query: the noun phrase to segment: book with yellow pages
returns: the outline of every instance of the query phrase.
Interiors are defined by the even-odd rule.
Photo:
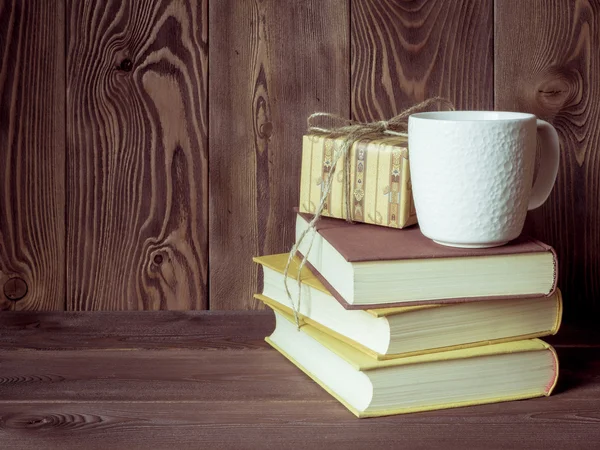
[[[552,347],[540,340],[534,339],[379,361],[305,323],[298,331],[292,317],[275,308],[276,328],[266,341],[350,410],[358,417],[371,417],[482,404],[525,399],[550,395],[556,383],[558,375],[558,360]]]
[[[347,310],[338,302],[308,268],[304,266],[302,274],[302,301],[300,305],[300,315],[304,321],[356,347],[377,359],[386,359],[402,356],[477,346],[487,344],[541,337],[557,333],[563,313],[561,295],[558,289],[549,297],[490,300],[485,302],[471,302],[413,306],[365,310]],[[262,293],[254,296],[266,304],[277,307],[288,313],[292,313],[291,306],[284,287],[284,269],[289,254],[280,254],[253,258],[255,262],[263,266],[264,286]],[[290,267],[288,285],[294,301],[298,296],[297,272],[300,259],[296,258]]]
[[[556,254],[552,247],[537,240],[523,235],[502,246],[483,248],[458,248],[440,245],[425,237],[416,226],[401,230],[363,223],[352,223],[328,217],[320,217],[315,225],[316,233],[311,232],[311,237],[302,241],[298,248],[298,254],[307,256],[307,264],[335,298],[347,309],[366,309],[436,303],[454,303],[470,301],[489,301],[494,299],[531,298],[551,295],[556,289],[558,266]],[[298,213],[296,223],[296,239],[309,228],[310,215]]]

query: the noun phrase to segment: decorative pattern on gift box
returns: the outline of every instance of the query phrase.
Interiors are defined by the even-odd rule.
[[[327,181],[331,174],[332,167],[334,155],[334,147],[333,142],[329,141],[325,141],[323,147],[323,160],[322,177],[317,180],[317,184],[321,186],[321,194],[322,196]],[[324,213],[327,215],[329,211],[329,206],[331,198],[331,193],[328,193],[326,201],[324,205]]]
[[[350,181],[352,188],[351,208],[354,221],[362,222],[397,228],[401,228],[417,223],[410,182],[407,142],[407,138],[395,136],[375,139],[363,139],[355,143],[350,151],[351,165]],[[327,138],[319,135],[305,135],[303,141],[303,150],[301,179],[300,212],[314,213],[319,202],[326,182],[331,175],[335,177],[331,190],[326,200],[323,215],[345,219],[345,195],[343,170],[345,166],[343,159],[339,161],[334,172],[332,165],[342,139]]]

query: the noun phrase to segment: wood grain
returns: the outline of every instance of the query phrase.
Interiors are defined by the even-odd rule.
[[[298,202],[302,134],[306,128],[306,118],[314,111],[327,111],[349,116],[349,17],[347,0],[297,2],[290,0],[244,1],[226,0],[210,2],[210,59],[211,63],[209,89],[210,131],[210,287],[211,309],[247,309],[262,308],[252,295],[263,288],[258,267],[250,261],[252,256],[289,251],[294,241],[294,217],[292,209]]]
[[[442,448],[447,449],[481,448],[492,449],[522,448],[531,449],[596,449],[600,445],[599,402],[597,398],[582,400],[537,399],[462,409],[364,420],[355,419],[337,403],[308,401],[288,402],[254,401],[240,402],[146,403],[51,403],[0,404],[0,433],[7,448],[16,449],[42,448],[47,449],[168,449],[271,449],[294,448],[362,449],[374,446],[379,449],[409,448],[414,449]]]
[[[65,258],[64,250],[65,236],[65,143],[64,20],[64,2],[0,0],[0,288],[0,310],[12,309],[23,310],[64,310]],[[26,295],[5,295],[7,291],[16,294],[14,282],[26,283]]]
[[[216,349],[212,346],[208,345],[199,349],[179,349],[143,350],[123,349],[47,351],[27,350],[3,350],[0,377],[0,402],[24,402],[45,401],[49,402],[102,401],[140,402],[241,401],[278,401],[295,402],[314,401],[337,402],[280,354],[270,348],[244,346]],[[564,395],[570,401],[585,401],[592,398],[600,405],[600,347],[557,347],[561,376],[555,392],[549,399],[559,401]],[[547,400],[543,398],[535,401],[540,402]]]
[[[400,0],[353,0],[351,17],[352,79],[352,115],[354,119],[365,121],[388,119],[411,105],[430,97],[442,96],[452,101],[457,109],[493,109],[493,0],[455,0],[451,2],[443,0],[421,0],[408,2]]]
[[[600,45],[600,3],[596,1],[530,1],[496,0],[495,63],[496,108],[531,112],[552,123],[558,131],[561,145],[561,159],[557,182],[549,200],[539,209],[530,213],[528,225],[530,233],[554,246],[559,256],[559,284],[565,295],[565,316],[567,320],[579,319],[593,311],[600,312],[600,235],[597,231],[600,227],[600,151],[600,131],[597,124],[600,119],[600,55],[597,50]]]
[[[268,347],[263,338],[274,330],[274,317],[272,311],[178,311],[132,312],[19,312],[0,314],[0,349],[62,350],[85,349],[167,349],[171,348],[186,349],[259,349]],[[594,322],[586,324],[562,325],[557,335],[545,337],[544,340],[558,348],[587,347],[600,347],[600,331]]]
[[[196,350],[185,349],[149,350],[100,350],[39,351],[31,350],[6,351],[2,355],[2,367],[0,375],[0,402],[46,401],[150,401],[154,402],[169,401],[187,402],[192,401],[241,401],[266,399],[284,401],[299,401],[323,398],[327,395],[319,386],[307,379],[305,375],[272,349],[263,348],[254,350],[243,349],[217,350],[212,349]]]
[[[73,310],[156,310],[203,309],[207,307],[207,246],[208,172],[206,90],[207,86],[207,46],[206,1],[179,0],[165,1],[107,1],[100,6],[91,0],[72,0],[68,2],[67,103],[68,204],[67,213],[67,309]]]
[[[600,347],[579,346],[570,340],[567,347],[557,347],[561,363],[559,385],[551,397],[372,419],[359,420],[273,349],[255,342],[256,335],[272,331],[272,312],[205,312],[111,313],[4,313],[0,318],[0,437],[4,448],[85,449],[262,448],[324,448],[357,449],[375,445],[379,448],[461,448],[595,449],[600,443]],[[157,321],[157,336],[171,336],[179,327],[183,343],[187,333],[197,333],[200,344],[194,349],[133,350],[128,341],[147,339],[153,319]],[[23,337],[22,342],[46,342],[46,351],[21,349],[4,338],[11,334]],[[104,340],[104,347],[88,343],[103,322],[108,325],[106,332],[122,338]],[[71,350],[50,350],[53,342],[64,342],[69,335],[72,341]],[[585,344],[595,342],[587,335],[580,337]]]
[[[300,445],[304,448],[363,448],[376,443],[378,448],[517,448],[596,448],[600,443],[600,348],[558,348],[561,371],[558,388],[551,397],[364,420],[357,420],[342,406],[274,350],[243,345],[254,332],[239,321],[236,335],[240,345],[216,350],[210,338],[206,337],[204,350],[86,350],[40,351],[7,349],[0,340],[0,436],[6,448],[186,448],[288,448]],[[219,323],[222,317],[245,317],[248,325],[258,324],[266,314],[222,313],[204,313],[207,322]],[[213,329],[217,341],[228,331]]]
[[[275,324],[273,311],[247,311],[226,312],[216,311],[208,313],[204,311],[110,312],[20,312],[0,314],[0,348],[5,349],[60,350],[117,348],[122,349],[161,349],[176,348],[225,350],[230,349],[250,349],[267,348],[264,338],[274,330]],[[600,337],[597,341],[600,347]]]

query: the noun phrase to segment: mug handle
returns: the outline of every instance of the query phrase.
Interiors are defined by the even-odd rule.
[[[528,210],[532,210],[541,206],[548,198],[555,183],[558,171],[560,152],[558,135],[555,129],[552,125],[545,121],[537,119],[537,128],[538,136],[541,140],[541,144],[542,152],[538,175],[532,188],[531,196],[529,201]]]

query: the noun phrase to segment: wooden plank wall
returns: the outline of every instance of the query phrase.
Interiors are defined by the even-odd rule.
[[[394,116],[415,103],[430,97],[442,96],[452,101],[457,109],[493,109],[493,19],[492,0],[421,0],[408,2],[395,0],[352,0],[352,65],[351,69],[352,87],[352,115],[355,120],[366,121],[380,120]]]
[[[65,140],[64,1],[47,2],[43,1],[0,0],[0,257],[0,310],[64,310],[65,282]]]
[[[209,94],[210,130],[210,301],[212,309],[256,308],[259,304],[252,297],[252,293],[261,288],[258,267],[250,261],[254,255],[288,251],[294,239],[292,207],[297,203],[300,172],[301,142],[307,116],[316,110],[326,110],[349,117],[349,21],[347,0],[273,1],[262,2],[223,0],[210,2],[210,71]]]
[[[207,80],[207,1],[185,0],[161,1],[126,1],[114,0],[103,2],[69,0],[67,8],[67,181],[66,306],[67,310],[111,310],[204,309],[207,305],[208,259],[207,242],[208,169],[206,96]]]
[[[593,0],[535,0],[524,2],[516,0],[496,0],[495,57],[495,108],[531,112],[552,123],[558,131],[561,147],[561,159],[558,179],[550,198],[542,207],[530,213],[528,226],[531,233],[555,246],[559,259],[559,284],[565,296],[567,318],[585,318],[587,311],[600,311],[600,132],[599,125],[600,105],[600,2]]]
[[[600,255],[597,150],[599,14],[598,0],[451,0],[205,0],[117,1],[65,0],[59,3],[0,0],[0,174],[0,285],[14,278],[0,299],[1,309],[136,310],[185,309],[257,309],[252,297],[263,281],[250,256],[288,250],[293,241],[293,213],[298,196],[300,141],[308,114],[319,109],[364,121],[389,117],[412,103],[438,94],[450,98],[458,108],[528,110],[552,122],[560,133],[563,157],[558,184],[547,204],[529,216],[528,229],[557,248],[561,262],[560,285],[565,294],[567,312],[598,312]],[[16,277],[27,283],[28,291],[18,303],[8,299],[23,294]]]

